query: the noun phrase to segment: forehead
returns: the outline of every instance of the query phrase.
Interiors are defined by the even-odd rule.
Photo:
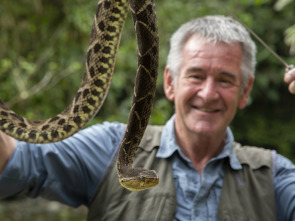
[[[185,44],[182,52],[183,54],[183,63],[191,63],[191,65],[197,65],[212,66],[216,68],[232,69],[236,71],[240,72],[240,67],[242,62],[243,54],[242,48],[241,44],[237,42],[230,44],[223,42],[209,42],[203,37],[196,35],[194,35],[189,38]]]

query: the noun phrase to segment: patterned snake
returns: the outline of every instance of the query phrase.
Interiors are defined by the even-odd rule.
[[[122,186],[132,191],[138,191],[152,187],[158,184],[159,179],[155,171],[141,168],[132,168],[132,165],[136,151],[146,128],[151,112],[153,99],[155,93],[158,63],[158,39],[156,18],[153,0],[131,0],[128,4],[128,0],[102,0],[99,1],[92,30],[91,37],[85,64],[86,68],[83,79],[76,95],[72,102],[63,112],[52,118],[40,121],[30,120],[24,118],[18,115],[7,107],[0,98],[0,129],[9,135],[19,140],[34,143],[44,143],[60,141],[74,134],[86,125],[98,111],[106,97],[113,73],[117,51],[119,45],[121,34],[127,15],[129,4],[131,12],[136,32],[138,45],[138,67],[137,71],[132,105],[125,134],[119,150],[117,165],[119,180]]]

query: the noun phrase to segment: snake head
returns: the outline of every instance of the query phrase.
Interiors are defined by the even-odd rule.
[[[159,183],[159,178],[157,174],[154,170],[149,170],[141,168],[130,168],[129,172],[125,174],[129,174],[130,175],[120,178],[119,179],[120,184],[125,188],[131,191],[136,192],[143,190],[149,189],[155,186]]]

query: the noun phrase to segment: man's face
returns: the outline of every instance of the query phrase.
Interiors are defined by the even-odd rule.
[[[242,47],[238,42],[230,45],[223,43],[212,43],[206,42],[204,38],[193,35],[186,43],[182,51],[183,59],[179,69],[176,88],[174,85],[168,67],[165,71],[165,92],[169,100],[174,101],[176,114],[175,123],[177,132],[187,132],[207,136],[221,135],[225,133],[227,127],[234,117],[237,108],[245,108],[248,96],[250,92],[254,78],[251,78],[248,84],[244,89],[242,85],[242,76],[240,72],[240,68],[243,56]]]

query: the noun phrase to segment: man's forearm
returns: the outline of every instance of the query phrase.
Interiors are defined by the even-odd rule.
[[[0,174],[2,173],[5,168],[6,165],[15,148],[16,144],[15,140],[11,137],[7,135],[1,131],[0,132]]]

